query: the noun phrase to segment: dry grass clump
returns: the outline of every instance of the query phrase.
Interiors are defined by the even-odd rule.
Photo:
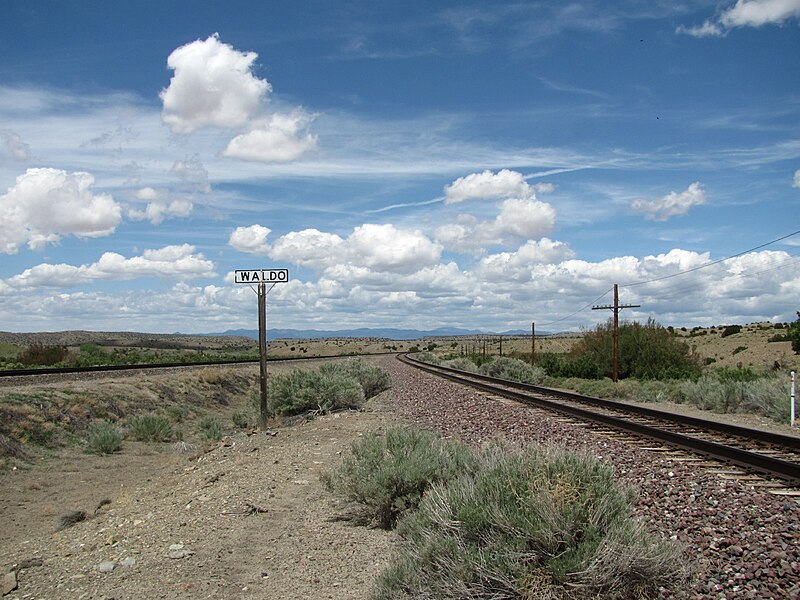
[[[124,435],[114,425],[108,422],[100,422],[92,425],[89,430],[87,440],[87,451],[97,454],[111,454],[119,450],[121,447]]]
[[[159,414],[151,413],[138,416],[131,420],[128,425],[128,435],[137,441],[152,442],[164,442],[173,441],[176,435],[169,418]]]

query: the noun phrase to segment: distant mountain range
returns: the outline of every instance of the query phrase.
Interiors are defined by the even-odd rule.
[[[428,337],[442,337],[480,335],[529,335],[530,331],[512,330],[501,332],[488,332],[456,328],[443,327],[432,330],[426,330],[386,328],[363,328],[328,331],[324,330],[268,329],[268,339],[310,339],[333,338],[378,338],[396,340],[413,340]],[[243,336],[258,340],[258,330],[238,329],[219,333],[203,334],[214,336]],[[545,336],[546,332],[537,332],[537,333]]]

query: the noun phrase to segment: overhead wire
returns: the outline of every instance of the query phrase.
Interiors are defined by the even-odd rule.
[[[686,274],[721,263],[776,243],[798,234],[800,230],[798,230],[757,246],[727,257],[699,265],[690,269],[643,281],[625,284],[620,284],[619,287],[624,287],[628,288],[643,285],[676,277]]]
[[[800,229],[770,241],[729,256],[713,261],[679,272],[643,281],[619,285],[620,288],[630,288],[669,279],[700,270],[735,258],[771,245],[799,234]],[[593,306],[611,292],[614,288],[609,288],[595,300],[570,314],[555,320],[539,324],[543,327],[552,325],[567,320]],[[800,260],[800,255],[789,255],[796,259],[753,273],[742,273],[728,278],[732,279],[756,276],[767,272],[792,265]],[[682,289],[668,296],[658,296],[663,300],[673,298],[693,289],[698,286],[691,286]]]

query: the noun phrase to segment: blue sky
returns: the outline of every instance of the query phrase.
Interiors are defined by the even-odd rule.
[[[459,3],[445,2],[80,2],[8,0],[1,9],[6,32],[0,46],[0,330],[31,331],[75,329],[204,332],[256,326],[256,299],[250,288],[233,283],[234,269],[289,268],[292,280],[269,294],[271,326],[328,329],[384,326],[430,328],[448,325],[491,330],[536,327],[553,331],[590,327],[609,315],[590,306],[610,302],[609,290],[618,283],[622,302],[642,305],[624,316],[678,326],[793,320],[800,305],[800,233],[761,247],[800,229],[800,0]]]

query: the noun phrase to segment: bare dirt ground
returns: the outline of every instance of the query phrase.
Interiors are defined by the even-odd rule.
[[[386,427],[394,419],[390,411],[392,389],[369,401],[365,411],[330,415],[257,434],[240,430],[199,456],[181,452],[181,445],[126,442],[121,452],[110,456],[87,455],[73,445],[51,457],[0,475],[0,570],[16,572],[17,588],[3,598],[57,598],[248,598],[271,599],[325,598],[342,599],[367,598],[374,577],[382,570],[397,539],[394,533],[354,526],[335,519],[345,508],[321,486],[320,474],[333,470],[352,442],[360,436]],[[87,519],[57,532],[61,514],[85,510]]]

